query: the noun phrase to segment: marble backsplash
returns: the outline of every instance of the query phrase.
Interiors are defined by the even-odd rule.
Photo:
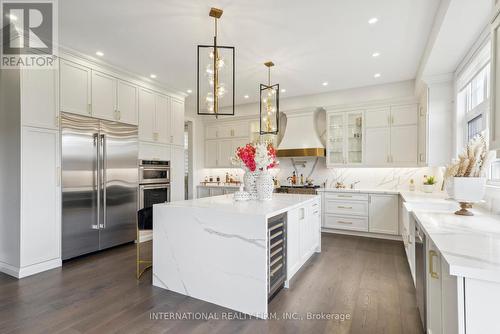
[[[351,183],[359,181],[355,188],[400,189],[408,189],[410,179],[414,179],[418,191],[423,181],[424,175],[432,175],[436,177],[438,181],[437,190],[441,187],[443,168],[437,168],[426,167],[418,168],[326,168],[325,158],[319,158],[315,166],[316,158],[294,158],[296,168],[298,175],[303,174],[304,180],[309,174],[315,184],[328,187],[335,187],[336,182],[343,182],[348,188]],[[272,171],[273,176],[277,177],[282,185],[289,185],[287,178],[292,175],[294,170],[292,159],[283,157],[280,161],[280,167]],[[224,181],[226,172],[235,175],[241,180],[244,172],[240,169],[204,169],[199,181],[203,181],[207,177],[213,177],[220,176],[221,180]]]

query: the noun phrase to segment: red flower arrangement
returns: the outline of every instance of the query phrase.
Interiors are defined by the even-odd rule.
[[[250,171],[250,172],[254,172],[257,170],[266,170],[274,168],[280,165],[276,159],[276,151],[272,144],[247,144],[247,145],[237,148],[235,155],[232,159],[233,164],[237,165]]]

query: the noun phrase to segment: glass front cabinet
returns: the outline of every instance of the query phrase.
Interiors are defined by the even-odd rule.
[[[358,111],[330,112],[327,115],[327,127],[328,131],[327,150],[327,165],[332,166],[349,165],[354,166],[363,164],[363,150],[364,146],[363,131],[364,115],[363,111],[357,110]]]

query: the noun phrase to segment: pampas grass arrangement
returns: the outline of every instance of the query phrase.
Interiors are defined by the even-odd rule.
[[[444,178],[445,181],[450,178],[455,177],[480,177],[485,175],[489,152],[486,141],[483,135],[480,134],[471,139],[463,153],[459,155],[458,159],[454,160],[451,164],[446,167]]]

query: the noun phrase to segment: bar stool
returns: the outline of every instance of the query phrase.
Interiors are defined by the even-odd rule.
[[[141,254],[140,247],[140,243],[148,240],[141,241],[141,231],[143,235],[147,233],[143,233],[149,231],[152,235],[153,221],[153,211],[152,207],[147,207],[149,208],[144,208],[138,211],[137,227],[136,252],[136,278],[139,279],[143,275],[145,271],[152,267],[152,259],[144,260],[146,259],[141,259]],[[145,267],[141,269],[141,265],[145,265]]]

